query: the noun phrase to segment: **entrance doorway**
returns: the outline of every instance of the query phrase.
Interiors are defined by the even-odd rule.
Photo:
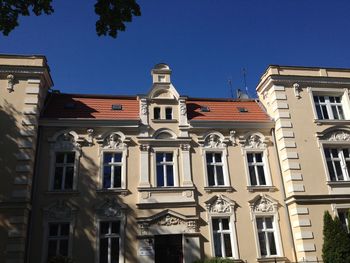
[[[155,263],[183,263],[182,237],[181,233],[180,235],[156,235],[155,238]]]

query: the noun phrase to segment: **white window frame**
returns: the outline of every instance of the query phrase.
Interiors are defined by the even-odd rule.
[[[251,201],[250,200],[251,212],[251,219],[253,226],[254,233],[256,246],[257,256],[259,258],[268,258],[283,257],[283,250],[281,236],[281,232],[279,226],[279,215],[277,209],[278,204],[277,201],[276,201],[271,198],[267,198],[264,196],[260,195],[255,198]],[[257,218],[261,217],[273,217],[273,225],[275,232],[274,231],[275,235],[274,234],[275,239],[277,255],[272,255],[262,256],[261,254],[260,245],[256,220],[256,218]],[[259,206],[256,202],[254,205],[254,199],[260,199],[264,198],[270,202],[273,209],[269,209],[269,211],[257,211],[256,207],[255,205]]]
[[[68,241],[67,256],[69,256],[70,234],[70,230],[71,226],[70,222],[63,221],[61,222],[48,222],[47,240],[47,244],[49,245],[50,241],[52,241],[53,240],[58,242],[56,246],[56,256],[60,255],[57,253],[59,249],[58,243],[59,245],[61,240],[66,240]],[[60,229],[57,231],[61,232],[61,224],[68,224],[69,226],[68,232],[68,236],[66,237],[61,236],[63,235],[51,236],[50,235],[50,225],[52,225],[53,224],[57,224],[59,225],[58,229]],[[48,250],[49,246],[47,246],[47,258],[48,256]]]
[[[166,106],[164,109],[164,120],[173,120],[174,116],[173,115],[173,107],[169,106]],[[170,109],[171,111],[171,118],[169,119],[165,118],[167,117],[167,110]]]
[[[119,262],[124,262],[122,252],[124,230],[122,234],[123,227],[122,224],[122,220],[118,220],[102,219],[98,219],[96,228],[97,230],[97,259],[98,257],[97,262],[98,263],[100,262],[100,245],[101,233],[100,224],[103,222],[108,222],[109,224],[109,228],[111,227],[111,223],[114,222],[119,222],[119,235],[114,235],[110,238],[117,237],[119,238]],[[108,259],[108,263],[115,263],[117,262],[112,262],[110,257],[111,255],[109,252]],[[108,249],[110,253],[110,245],[108,248]]]
[[[179,185],[179,171],[178,166],[179,150],[178,148],[168,147],[154,147],[151,156],[152,160],[153,159],[152,163],[153,163],[151,172],[153,180],[153,186],[156,188],[165,188],[178,187]],[[173,166],[174,186],[157,186],[157,165],[156,154],[158,153],[172,153],[173,155]]]
[[[49,141],[51,144],[49,155],[50,162],[49,173],[48,187],[49,191],[60,192],[68,192],[77,190],[77,183],[78,179],[77,179],[79,171],[79,167],[81,154],[81,149],[78,143],[79,136],[73,131],[61,131],[56,133],[53,137],[49,138]],[[75,153],[74,168],[73,181],[73,185],[72,189],[54,189],[54,182],[56,163],[56,153],[67,153],[69,152]],[[58,141],[62,135],[67,134],[72,137],[72,142],[62,142]]]
[[[350,120],[350,102],[348,93],[348,89],[338,88],[324,88],[312,87],[308,87],[307,90],[309,94],[310,100],[311,103],[315,121],[345,121]],[[314,100],[314,96],[336,96],[341,98],[341,103],[344,115],[344,119],[334,119],[333,117],[333,113],[330,107],[330,105],[328,102],[327,106],[327,112],[329,116],[329,119],[319,119],[318,116],[315,103]]]
[[[244,160],[248,186],[260,188],[258,187],[262,187],[273,186],[272,183],[271,176],[268,159],[268,153],[267,149],[263,149],[259,150],[259,149],[252,150],[248,149],[244,149]],[[262,158],[264,174],[266,183],[266,185],[256,184],[258,185],[252,185],[250,177],[249,165],[248,158],[248,154],[252,154],[250,153],[260,153],[262,154]],[[257,175],[256,173],[256,177],[258,177]]]
[[[125,149],[115,150],[102,149],[100,153],[100,168],[99,185],[99,189],[102,190],[111,190],[126,189],[126,181],[127,165],[128,151],[127,147],[123,148]],[[112,153],[112,154],[116,153],[120,153],[122,154],[121,171],[121,187],[117,187],[103,188],[103,184],[104,166],[104,154],[107,153]]]
[[[330,182],[350,182],[350,171],[348,171],[346,166],[346,162],[342,149],[347,148],[349,149],[349,154],[350,152],[350,145],[338,144],[323,144],[322,151],[323,160],[324,160],[325,169],[327,176],[327,181]],[[325,150],[326,148],[329,149],[337,149],[339,154],[340,163],[343,174],[344,180],[331,180],[331,178],[328,167],[327,162],[327,158],[325,154]],[[338,177],[337,174],[336,177]],[[340,149],[340,153],[339,151]]]
[[[234,247],[234,239],[233,228],[234,226],[232,222],[231,221],[231,217],[227,216],[229,217],[221,216],[222,217],[216,216],[212,216],[211,219],[211,223],[212,241],[213,257],[217,257],[215,254],[215,241],[214,234],[216,233],[220,234],[221,244],[221,248],[222,258],[235,258]],[[230,234],[231,249],[232,257],[227,257],[225,254],[224,240],[223,237],[224,234]],[[222,227],[222,219],[227,219],[229,223],[229,229],[227,230],[223,230]],[[213,226],[213,219],[219,220],[219,228],[221,228],[217,231],[214,231]]]
[[[208,149],[204,148],[202,150],[202,155],[203,171],[204,176],[205,186],[211,188],[230,187],[231,185],[229,175],[229,170],[228,166],[227,157],[228,153],[226,148],[212,148]],[[222,167],[223,171],[224,181],[224,185],[212,185],[214,186],[209,185],[209,180],[208,176],[207,163],[206,154],[208,153],[217,153],[221,154]]]

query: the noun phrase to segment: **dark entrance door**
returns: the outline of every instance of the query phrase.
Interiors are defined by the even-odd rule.
[[[182,235],[159,235],[155,236],[155,263],[183,263],[182,239]]]

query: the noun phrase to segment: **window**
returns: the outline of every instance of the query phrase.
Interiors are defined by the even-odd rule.
[[[158,82],[165,82],[166,80],[165,76],[163,75],[159,75],[158,78]]]
[[[171,152],[157,152],[156,155],[156,183],[157,187],[169,187],[174,186],[174,166],[173,153]]]
[[[344,228],[348,233],[349,231],[349,220],[348,216],[349,210],[345,209],[339,209],[337,210],[338,216]]]
[[[74,171],[75,167],[75,152],[56,152],[55,159],[55,167],[54,172],[53,189],[56,190],[72,190],[73,188]]]
[[[165,115],[166,113],[165,118],[167,120],[171,120],[172,118],[172,108],[166,108],[165,111]]]
[[[313,96],[314,101],[317,115],[318,119],[344,120],[345,119],[344,114],[343,108],[341,100],[341,96]]]
[[[224,186],[225,184],[223,170],[222,153],[220,152],[207,152],[206,155],[207,174],[208,180],[208,185],[211,186]]]
[[[275,233],[273,216],[268,216],[270,217],[256,217],[256,224],[257,228],[259,245],[260,249],[260,253],[261,257],[264,257],[275,256],[279,253],[277,253],[276,240]]]
[[[349,174],[348,170],[350,169],[350,161],[349,148],[325,148],[324,151],[326,159],[329,175],[331,181],[349,181]]]
[[[119,262],[120,246],[120,221],[100,221],[99,228],[99,263],[115,263]]]
[[[52,257],[60,255],[63,256],[68,256],[69,240],[70,224],[68,223],[49,223],[48,236],[48,260]]]
[[[225,258],[228,257],[232,257],[232,233],[229,218],[212,218],[212,224],[214,248],[215,257],[221,257]]]
[[[248,168],[249,171],[250,185],[255,186],[262,186],[267,184],[264,169],[263,153],[261,152],[248,152],[246,156],[247,156]]]
[[[123,153],[121,152],[104,152],[103,155],[103,178],[102,187],[105,189],[117,188],[121,188],[122,183],[122,179]]]
[[[154,110],[154,119],[159,120],[161,118],[160,114],[161,112],[159,107],[155,107]]]

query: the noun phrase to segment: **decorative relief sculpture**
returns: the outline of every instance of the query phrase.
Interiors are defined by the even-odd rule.
[[[331,141],[344,141],[349,142],[350,140],[350,133],[346,131],[336,131],[334,132],[326,135],[326,140]]]
[[[181,150],[185,151],[189,151],[191,147],[190,144],[181,144],[180,146]]]
[[[179,218],[177,218],[171,215],[167,215],[164,217],[160,220],[159,220],[157,224],[159,225],[166,226],[170,226],[182,224],[185,224],[185,221],[184,221]]]
[[[215,202],[214,199],[211,203],[210,201],[206,202],[207,204],[207,208],[209,213],[230,213],[232,212],[235,205],[235,203],[231,201],[225,200],[226,198],[221,195],[218,195],[217,194]]]
[[[120,217],[123,215],[123,211],[121,211],[125,208],[123,207],[113,198],[109,199],[106,199],[104,203],[97,209],[98,213],[100,216],[109,218],[112,217]]]
[[[149,224],[145,222],[140,223],[138,224],[139,226],[140,234],[143,235],[148,235],[150,233],[149,228]]]
[[[93,144],[93,136],[94,130],[90,128],[91,129],[87,129],[87,135],[88,133],[87,137],[87,141],[89,146],[92,146]]]
[[[263,138],[257,134],[251,134],[253,135],[249,135],[245,141],[245,145],[243,145],[247,148],[259,149],[267,147],[265,146],[267,145],[263,142]]]
[[[72,210],[64,201],[60,200],[53,205],[49,207],[46,211],[48,218],[51,219],[59,220],[66,219],[70,219],[72,214]]]
[[[8,84],[7,88],[9,93],[13,92],[14,90],[15,79],[14,75],[10,74],[7,77]]]
[[[141,107],[140,105],[141,109],[141,115],[147,115],[148,113],[148,107],[147,100],[145,99],[141,99]]]
[[[222,140],[222,139],[219,135],[215,134],[210,134],[210,135],[206,137],[204,145],[204,147],[211,148],[220,148],[225,146],[225,145]]]
[[[149,151],[150,147],[150,146],[145,144],[141,144],[139,147],[141,151]]]
[[[271,199],[264,195],[261,195],[260,198],[251,204],[253,212],[267,213],[268,212],[275,212],[277,207],[277,203],[272,199]]]
[[[294,93],[296,98],[299,99],[301,98],[300,91],[301,93],[301,88],[299,84],[298,83],[294,83],[293,85]]]
[[[236,145],[236,131],[235,130],[231,130],[230,133],[230,140],[232,144],[232,145]]]
[[[187,107],[185,101],[183,100],[181,100],[179,101],[180,105],[180,114],[182,115],[186,115],[187,111]]]
[[[120,136],[118,134],[114,133],[110,134],[105,140],[104,147],[106,149],[116,149],[120,148],[123,144],[123,143]]]
[[[75,149],[80,150],[81,148],[81,144],[77,142],[76,141],[74,137],[68,132],[66,132],[57,137],[57,138],[54,145],[54,149],[59,150],[70,150]]]

